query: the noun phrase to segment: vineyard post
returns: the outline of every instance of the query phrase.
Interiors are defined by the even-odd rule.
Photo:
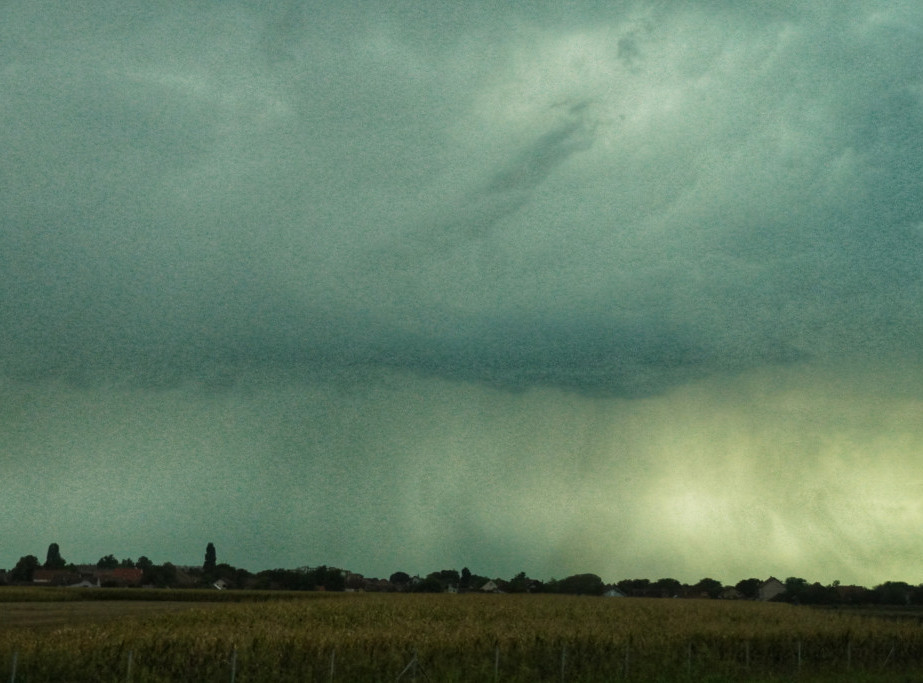
[[[18,651],[14,651],[12,661],[10,683],[15,683],[17,667],[18,655]]]
[[[236,666],[237,652],[236,647],[232,650],[231,661],[231,677],[230,679],[231,683],[235,683],[236,675]]]
[[[495,683],[499,680],[499,672],[500,650],[498,643],[495,647],[494,668],[494,679]]]
[[[335,649],[331,651],[330,662],[329,681],[332,683],[334,679],[335,665]]]
[[[745,667],[748,671],[750,667],[750,642],[745,640]]]
[[[799,639],[797,642],[797,664],[798,672],[801,673],[802,663],[802,644]]]
[[[561,682],[564,683],[565,679],[566,659],[566,645],[562,645],[561,660]]]
[[[418,657],[416,649],[414,649],[412,659],[408,664],[401,672],[396,679],[398,680],[402,679],[406,673],[410,672],[411,679],[410,680],[415,682],[417,678],[417,673]]]
[[[630,641],[626,643],[625,650],[624,666],[625,672],[625,677],[628,678],[629,676],[629,671],[630,649]]]
[[[130,649],[127,654],[126,675],[126,683],[130,683],[131,681],[132,665],[132,661],[133,653]]]
[[[846,648],[846,666],[847,672],[851,671],[851,642],[847,639]]]
[[[690,640],[687,646],[687,673],[691,678],[692,666],[692,643]]]
[[[892,657],[895,653],[895,644],[892,642],[891,648],[885,660],[881,666],[882,670],[887,666]]]

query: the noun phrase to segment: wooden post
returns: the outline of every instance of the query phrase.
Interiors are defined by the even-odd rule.
[[[18,651],[14,651],[12,661],[10,683],[15,683],[17,669],[18,655]]]
[[[895,652],[895,646],[892,642],[892,646],[885,660],[881,666],[882,670],[887,666]]]
[[[626,643],[625,652],[624,667],[625,673],[625,677],[628,678],[629,674],[630,647],[630,643]]]
[[[687,645],[687,673],[691,678],[692,666],[692,642],[690,641]]]
[[[231,675],[230,679],[231,683],[235,683],[236,675],[236,664],[237,654],[236,647],[232,650],[231,663]]]
[[[566,661],[566,645],[562,645],[561,660],[561,683],[564,683],[565,679]]]
[[[335,650],[331,650],[330,664],[329,681],[332,683],[334,679],[335,665]]]
[[[131,683],[132,663],[133,653],[130,649],[127,654],[126,677],[126,683]]]
[[[500,654],[499,645],[495,645],[494,670],[494,679],[495,683],[499,680],[499,668]]]

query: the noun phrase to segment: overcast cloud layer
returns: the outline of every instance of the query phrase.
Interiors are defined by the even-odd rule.
[[[919,340],[923,331],[923,10],[917,2],[835,2],[575,3],[389,3],[85,3],[9,2],[0,9],[0,473],[0,566],[59,541],[65,558],[92,560],[110,552],[197,563],[208,540],[231,562],[252,568],[330,563],[369,573],[468,566],[484,573],[556,575],[594,570],[612,581],[632,574],[732,580],[771,573],[871,582],[891,578],[917,581],[923,476]]]

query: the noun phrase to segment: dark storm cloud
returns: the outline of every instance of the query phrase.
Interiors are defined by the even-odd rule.
[[[609,580],[640,575],[729,580],[767,573],[846,581],[919,580],[920,474],[920,356],[923,244],[923,11],[917,2],[485,3],[65,3],[22,0],[0,6],[0,395],[1,566],[58,541],[67,559],[91,561],[107,553],[193,564],[212,540],[222,560],[254,569],[321,563],[380,574],[455,566],[502,576],[596,571]]]
[[[923,258],[920,12],[912,6],[845,3],[838,9],[776,2],[745,10],[736,4],[580,7],[565,12],[530,4],[495,12],[486,7],[309,8],[298,3],[184,9],[68,8],[45,14],[39,5],[8,5],[4,11],[2,66],[2,271],[3,370],[18,377],[61,375],[80,381],[122,375],[157,384],[192,377],[220,382],[251,365],[321,367],[387,366],[515,388],[542,385],[641,396],[696,377],[799,359],[902,352],[921,332],[919,262]]]

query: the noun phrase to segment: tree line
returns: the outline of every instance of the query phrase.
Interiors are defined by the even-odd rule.
[[[758,599],[765,580],[755,578],[744,579],[731,586],[707,577],[691,585],[671,578],[649,579],[625,579],[608,585],[597,574],[585,573],[546,581],[530,578],[523,571],[509,579],[493,578],[472,573],[468,568],[439,570],[423,576],[413,576],[401,571],[395,572],[386,579],[372,578],[325,565],[292,569],[268,569],[254,573],[218,561],[215,544],[208,542],[201,567],[181,567],[168,562],[158,565],[146,557],[118,559],[111,554],[100,557],[94,568],[102,573],[123,569],[137,570],[138,585],[176,588],[213,586],[222,588],[264,590],[388,591],[409,592],[478,592],[486,590],[507,593],[548,593],[602,595],[608,592],[629,597],[667,598]],[[806,605],[863,604],[894,605],[923,605],[923,584],[913,585],[900,581],[889,581],[871,588],[841,585],[837,580],[827,585],[797,577],[788,577],[782,584],[784,588],[772,600]],[[86,569],[64,560],[57,542],[48,546],[44,564],[34,555],[22,556],[10,572],[0,572],[0,583],[31,584],[38,570],[52,570],[63,579],[79,577]]]

